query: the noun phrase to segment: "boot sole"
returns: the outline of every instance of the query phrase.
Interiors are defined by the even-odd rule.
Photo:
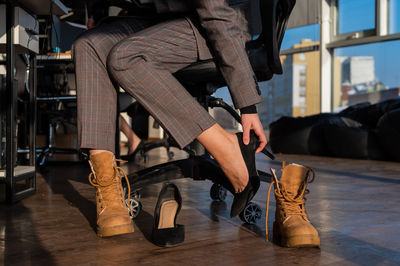
[[[299,235],[299,236],[288,238],[281,238],[281,246],[288,247],[296,248],[307,247],[319,247],[320,245],[320,240],[319,238],[312,235]]]
[[[97,228],[97,235],[100,237],[108,237],[112,236],[125,234],[132,233],[134,232],[133,223],[129,224],[127,224],[109,227],[107,227]]]
[[[299,235],[291,237],[285,238],[280,235],[279,230],[279,226],[274,221],[273,228],[273,242],[278,245],[285,247],[293,248],[308,247],[319,247],[320,245],[320,240],[319,236],[311,235]]]

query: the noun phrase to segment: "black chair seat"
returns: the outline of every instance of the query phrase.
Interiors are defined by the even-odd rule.
[[[214,61],[215,60],[209,59],[211,60],[200,61],[192,64],[187,67],[180,70],[173,75],[186,87],[195,86],[197,87],[202,86],[208,83],[212,83],[213,85],[226,86],[225,82]],[[261,42],[257,41],[250,41],[247,46],[247,50],[249,58],[251,64],[258,81],[266,81],[271,79],[273,75],[268,65],[268,61],[267,54],[265,50],[265,46]]]
[[[126,112],[126,111],[132,104],[136,102],[136,100],[128,93],[126,92],[122,92],[118,94],[119,108],[119,112]]]
[[[221,75],[216,66],[215,62],[211,58],[210,60],[200,61],[192,64],[187,67],[180,70],[173,74],[180,82],[186,86],[188,85],[193,86],[203,85],[207,83],[216,83],[221,85],[225,83]]]

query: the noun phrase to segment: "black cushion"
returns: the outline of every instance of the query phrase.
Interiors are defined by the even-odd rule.
[[[282,117],[269,125],[270,132],[269,141],[271,148],[274,153],[302,154],[323,155],[330,155],[327,149],[326,141],[323,134],[323,127],[328,123],[330,119],[335,119],[337,115],[331,114],[320,114],[306,117]]]
[[[400,162],[400,140],[399,142],[400,136],[400,108],[389,111],[384,114],[379,120],[377,128],[379,140],[386,154],[393,160]]]
[[[380,118],[386,113],[392,110],[400,108],[400,99],[392,99],[384,101],[372,105],[368,103],[362,103],[351,106],[347,108],[339,113],[340,116],[349,118],[369,127],[374,128],[376,127]]]
[[[219,83],[222,85],[225,83],[216,66],[215,62],[212,59],[208,60],[201,61],[194,63],[189,66],[178,71],[174,75],[182,84],[187,85],[196,85],[208,83]]]
[[[346,117],[341,117],[340,119],[330,120],[330,123],[324,126],[324,133],[329,151],[336,157],[353,158],[358,158],[378,160],[384,159],[385,157],[379,144],[376,132],[376,130],[367,126],[363,125],[358,122]]]
[[[135,99],[129,94],[125,92],[118,94],[119,100],[118,98],[119,104],[119,111],[122,112],[126,112],[129,107],[135,102]]]
[[[223,86],[226,84],[223,78],[218,69],[214,60],[210,59],[194,63],[187,67],[178,71],[174,75],[181,83],[187,86],[191,86],[202,85],[208,83],[220,84],[218,85]],[[246,47],[250,62],[258,81],[266,81],[272,78],[273,74],[268,65],[268,61],[267,54],[263,45],[260,41],[255,40],[248,43]]]

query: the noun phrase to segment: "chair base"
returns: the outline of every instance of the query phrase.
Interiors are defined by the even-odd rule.
[[[204,155],[200,156],[190,156],[189,158],[180,160],[173,161],[147,168],[128,175],[128,177],[132,189],[133,186],[132,194],[144,187],[151,184],[160,183],[172,180],[186,178],[191,178],[197,181],[210,180],[215,184],[219,184],[232,193],[234,193],[234,190],[231,184],[216,161],[208,155]],[[272,176],[266,172],[258,171],[261,181],[270,183],[272,180]]]

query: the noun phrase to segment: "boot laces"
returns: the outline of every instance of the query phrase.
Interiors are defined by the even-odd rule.
[[[129,210],[133,217],[135,217],[135,215],[131,208],[130,201],[130,196],[131,192],[129,180],[127,176],[125,171],[120,167],[117,164],[117,162],[126,162],[126,161],[118,159],[114,159],[114,163],[113,165],[114,171],[118,173],[113,175],[115,176],[107,182],[103,181],[100,181],[97,177],[91,162],[89,161],[89,162],[92,172],[90,173],[88,178],[91,185],[97,188],[103,188],[102,193],[105,199],[109,198],[111,197],[108,196],[113,195],[112,190],[113,189],[103,189],[106,188],[111,188],[111,186],[116,185],[118,186],[118,189],[120,189],[119,185],[120,185],[122,179],[121,175],[121,173],[124,178],[126,182],[128,192],[127,195],[127,202],[129,203],[124,202],[127,206]],[[124,198],[123,195],[122,198]],[[122,190],[121,193],[122,195]]]
[[[315,171],[311,167],[305,166],[309,171],[307,172],[307,176],[300,189],[297,195],[293,195],[285,190],[284,186],[279,182],[276,174],[274,169],[270,168],[274,180],[270,183],[267,195],[265,226],[266,234],[266,239],[268,242],[268,216],[269,210],[270,192],[274,184],[276,188],[274,192],[277,202],[281,205],[286,217],[284,221],[285,223],[289,217],[295,215],[302,216],[308,221],[307,215],[305,211],[305,207],[306,198],[303,196],[309,194],[309,190],[305,188],[307,188],[307,184],[312,183],[315,178]]]

